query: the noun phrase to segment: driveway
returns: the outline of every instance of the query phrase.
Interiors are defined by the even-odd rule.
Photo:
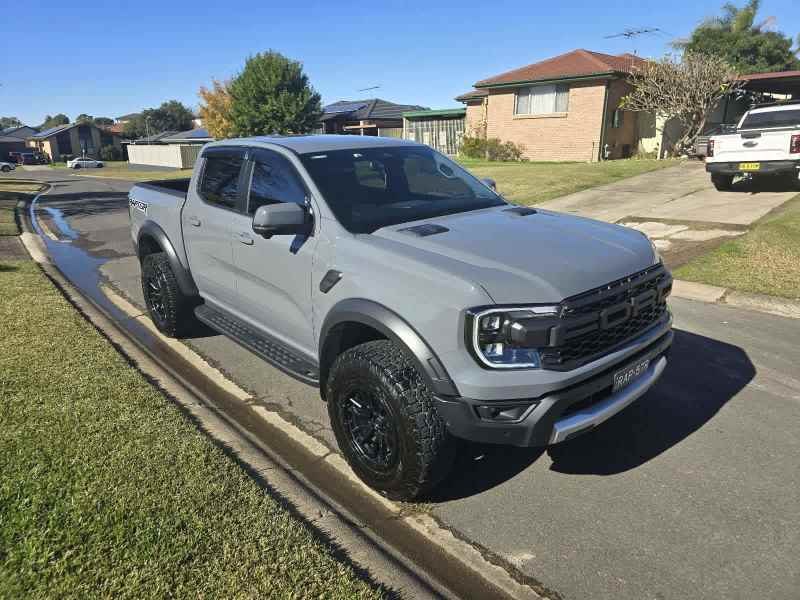
[[[676,340],[669,367],[661,381],[647,396],[592,432],[546,451],[462,443],[456,470],[425,508],[442,523],[492,556],[543,584],[555,597],[640,600],[646,598],[796,598],[800,583],[797,549],[800,545],[800,439],[795,431],[800,420],[800,321],[676,299],[671,302],[676,319]],[[63,177],[38,212],[55,239],[70,247],[70,261],[59,266],[76,283],[94,280],[85,274],[94,270],[142,307],[139,272],[127,230],[127,202],[122,184],[97,189],[107,182]],[[252,394],[259,404],[281,413],[333,449],[336,445],[318,392],[287,377],[222,336],[201,332],[186,342]],[[684,195],[666,189],[670,180],[678,187],[704,184],[696,169],[683,167],[657,174],[662,186],[659,202],[644,197],[647,184],[628,181],[590,192],[606,207],[595,207],[584,192],[552,202],[587,211],[602,211],[611,221],[638,216],[638,210],[661,210]],[[764,197],[775,207],[791,195]],[[761,194],[741,194],[741,198],[761,202]],[[621,192],[625,184],[640,191]],[[691,192],[702,199],[702,188]]]

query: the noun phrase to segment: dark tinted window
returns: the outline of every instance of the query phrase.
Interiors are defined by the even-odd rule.
[[[500,197],[454,162],[426,147],[420,146],[395,147],[343,150],[301,155],[301,161],[324,195],[326,201],[340,223],[352,233],[368,233],[385,226],[506,204]]]
[[[290,202],[301,204],[305,204],[306,194],[305,189],[290,162],[280,154],[269,152],[259,152],[255,155],[249,195],[248,206],[248,213],[253,215],[259,206],[270,204]]]
[[[783,127],[800,125],[800,109],[794,109],[790,110],[785,110],[766,112],[752,113],[747,116],[742,124],[741,129],[769,128],[778,127]]]
[[[236,209],[238,202],[239,178],[243,157],[239,155],[212,155],[206,155],[206,160],[200,192],[207,202],[220,205],[232,209]]]

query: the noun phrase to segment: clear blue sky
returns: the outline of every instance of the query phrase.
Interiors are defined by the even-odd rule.
[[[669,50],[670,35],[643,36],[634,41],[603,37],[632,27],[657,27],[677,37],[685,36],[704,17],[718,13],[723,0],[587,0],[559,2],[459,1],[416,2],[280,1],[155,1],[67,3],[25,0],[4,13],[0,43],[0,116],[17,116],[28,124],[38,125],[46,114],[66,113],[72,120],[79,113],[113,117],[151,107],[173,98],[196,107],[198,86],[237,74],[248,55],[271,48],[301,62],[324,102],[376,96],[392,101],[441,108],[459,105],[452,99],[480,79],[580,47],[612,54],[635,50],[642,56],[658,56]],[[777,16],[777,28],[796,38],[800,25],[799,0],[764,0],[761,17]],[[365,93],[357,90],[377,85],[382,88]]]

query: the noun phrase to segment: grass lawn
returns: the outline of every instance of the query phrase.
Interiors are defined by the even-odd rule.
[[[186,178],[191,177],[192,169],[172,170],[142,170],[129,168],[127,161],[103,161],[105,166],[99,169],[87,169],[69,170],[73,175],[80,175],[111,178],[132,181],[143,181]],[[51,163],[51,168],[61,169],[66,167],[66,163]]]
[[[480,178],[493,178],[497,183],[498,191],[511,201],[522,204],[535,204],[564,195],[677,164],[671,160],[617,160],[592,163],[570,162],[492,162],[475,159],[460,158],[458,162]]]
[[[15,208],[18,201],[25,199],[44,188],[40,185],[21,182],[20,183],[10,180],[5,181],[0,181],[0,236],[18,235],[19,231],[15,219]]]
[[[751,292],[778,296],[800,300],[800,196],[797,196],[778,210],[759,221],[750,232],[743,236],[724,243],[710,252],[693,260],[675,271],[674,275],[678,278]]]
[[[195,428],[174,404],[148,383],[57,291],[33,262],[0,261],[0,424],[0,598],[169,597],[243,598],[260,597],[379,598],[382,591],[366,584],[306,527],[255,483],[232,459]]]

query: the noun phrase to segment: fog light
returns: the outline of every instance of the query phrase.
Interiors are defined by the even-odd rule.
[[[510,422],[519,421],[525,414],[531,406],[538,404],[538,402],[530,403],[514,405],[482,405],[476,407],[476,411],[482,420],[500,422]]]

